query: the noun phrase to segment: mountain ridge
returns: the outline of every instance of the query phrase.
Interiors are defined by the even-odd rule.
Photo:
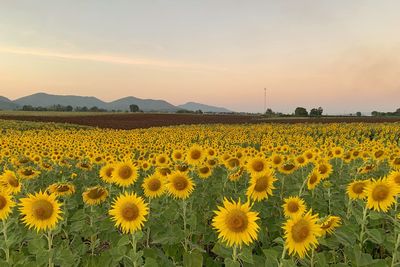
[[[0,95],[0,110],[13,110],[21,108],[25,105],[29,105],[35,107],[49,107],[54,105],[71,106],[74,108],[79,107],[86,107],[90,108],[95,106],[101,109],[111,110],[129,111],[129,105],[134,104],[139,106],[139,108],[145,112],[175,112],[181,109],[194,110],[202,109],[203,112],[231,112],[227,109],[194,102],[189,102],[185,104],[176,106],[162,99],[143,99],[132,96],[128,96],[107,102],[93,96],[63,95],[59,95],[39,92],[12,100]]]

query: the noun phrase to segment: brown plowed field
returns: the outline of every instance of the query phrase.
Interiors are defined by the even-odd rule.
[[[205,114],[201,115],[193,114],[165,114],[141,113],[139,114],[103,114],[87,116],[80,115],[80,116],[47,116],[7,115],[0,115],[0,119],[27,121],[44,122],[70,123],[74,124],[91,126],[101,128],[128,129],[145,128],[163,126],[189,124],[213,124],[217,123],[228,124],[259,123],[328,123],[347,122],[345,123],[358,122],[376,123],[385,122],[400,122],[400,117],[334,117],[312,118],[294,118],[290,117],[284,118],[266,118],[259,115],[209,115]]]

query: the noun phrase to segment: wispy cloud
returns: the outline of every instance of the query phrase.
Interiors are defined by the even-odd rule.
[[[56,58],[72,60],[78,60],[100,62],[114,64],[145,66],[162,68],[166,68],[183,69],[193,71],[223,71],[226,69],[206,65],[198,64],[193,64],[171,61],[167,61],[151,59],[139,58],[134,58],[126,56],[114,55],[102,54],[80,53],[69,53],[54,51],[47,50],[16,47],[0,46],[0,53],[4,53],[21,55],[25,55],[41,57]]]

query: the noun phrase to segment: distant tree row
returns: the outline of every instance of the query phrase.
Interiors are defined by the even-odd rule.
[[[392,112],[384,112],[372,111],[371,114],[373,116],[400,116],[400,109],[399,107],[396,111]]]
[[[201,110],[200,109],[195,111],[183,109],[180,109],[176,111],[176,113],[181,114],[203,114],[203,111]]]
[[[269,109],[266,110],[265,114],[269,116],[276,116],[285,117],[290,116],[305,117],[309,116],[313,117],[317,117],[322,116],[323,110],[323,108],[322,107],[314,108],[311,109],[309,113],[306,108],[302,107],[297,107],[292,115],[280,113],[276,113]]]
[[[73,112],[71,111],[80,112],[105,112],[108,110],[100,108],[96,106],[94,106],[89,108],[85,106],[86,107],[77,107],[73,108],[72,106],[68,105],[69,106],[58,105],[54,105],[47,107],[43,107],[39,106],[35,107],[30,105],[24,105],[21,110],[26,111],[48,111],[67,112]]]

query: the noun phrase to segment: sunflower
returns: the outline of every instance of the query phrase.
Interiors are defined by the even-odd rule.
[[[328,216],[320,225],[323,232],[323,234],[332,234],[335,229],[341,224],[341,218],[337,216]]]
[[[192,165],[197,165],[201,163],[203,161],[205,157],[205,153],[204,153],[202,148],[198,145],[192,145],[194,146],[190,147],[187,153],[186,159],[189,164]]]
[[[82,194],[83,200],[87,205],[97,205],[105,201],[109,193],[108,192],[104,187],[100,186],[95,186],[85,190]]]
[[[391,158],[390,165],[391,165],[393,169],[400,171],[400,156],[395,156],[392,160]]]
[[[387,178],[388,180],[392,182],[398,186],[400,186],[400,170],[396,170],[398,171],[392,171]]]
[[[272,190],[275,189],[275,188],[273,184],[277,179],[273,176],[273,172],[271,171],[272,172],[267,172],[263,174],[259,174],[251,177],[250,181],[250,185],[247,190],[246,195],[256,201],[260,201],[264,199],[267,199],[269,195],[271,196],[273,195]]]
[[[107,164],[100,169],[100,173],[99,173],[102,180],[107,183],[112,183],[113,181],[113,179],[112,175],[114,170],[115,170],[115,166],[112,164]]]
[[[194,189],[195,184],[193,183],[192,179],[187,176],[187,174],[177,171],[168,176],[168,182],[166,185],[169,192],[172,195],[176,198],[179,198],[184,199],[188,198]]]
[[[21,190],[21,184],[13,171],[6,170],[0,177],[0,185],[4,191],[6,191],[12,194],[16,194],[20,192]]]
[[[320,173],[316,171],[312,171],[308,177],[307,184],[307,188],[310,190],[312,190],[320,183],[321,179]]]
[[[34,170],[33,168],[29,167],[21,169],[20,169],[17,171],[18,175],[24,179],[33,179],[40,175],[40,171]]]
[[[399,192],[398,186],[392,182],[385,178],[381,179],[373,180],[368,184],[365,190],[367,197],[367,206],[369,209],[373,209],[377,211],[382,211],[387,212],[390,206],[394,204],[396,200],[396,196]]]
[[[118,163],[115,167],[114,171],[112,173],[112,178],[113,180],[118,186],[125,187],[132,185],[137,179],[138,178],[137,169],[132,163],[128,162],[121,162],[123,163]]]
[[[259,158],[251,158],[248,162],[246,166],[247,168],[247,170],[252,176],[255,175],[261,174],[269,170],[269,167],[266,159],[258,157]]]
[[[0,191],[0,220],[6,220],[12,211],[12,209],[15,205],[15,203],[12,199],[10,195],[6,192],[4,192]]]
[[[307,158],[303,155],[300,155],[295,158],[295,163],[297,166],[302,167],[308,164],[308,162]]]
[[[182,161],[184,159],[184,155],[182,151],[180,150],[174,150],[171,155],[172,159],[175,161]]]
[[[285,217],[289,217],[302,216],[306,210],[306,206],[303,200],[300,198],[296,196],[294,197],[289,197],[285,199],[284,198],[284,203],[282,206],[284,210],[284,213]]]
[[[114,222],[116,227],[121,228],[122,232],[126,234],[128,233],[132,233],[136,231],[141,230],[146,220],[146,216],[149,212],[148,205],[142,198],[133,193],[126,193],[120,195],[114,200],[110,210],[109,209],[109,214]]]
[[[295,166],[297,165],[293,162],[290,161],[286,162],[280,165],[279,170],[280,172],[288,175],[292,173],[297,170],[298,166]]]
[[[75,194],[75,187],[73,184],[69,183],[65,183],[59,182],[61,183],[55,183],[50,185],[47,189],[50,193],[54,193],[57,197],[60,196],[68,196],[73,194],[74,192]]]
[[[366,193],[365,189],[369,182],[368,180],[356,180],[352,182],[347,186],[347,193],[350,199],[363,199],[366,197]]]
[[[205,165],[200,167],[196,170],[198,170],[198,174],[200,178],[205,179],[209,178],[212,173],[212,168],[208,167],[210,166]]]
[[[153,175],[146,177],[143,182],[142,185],[143,190],[146,197],[153,198],[161,196],[165,191],[165,178],[161,177],[157,174],[153,174]]]
[[[165,154],[161,154],[156,157],[156,165],[162,167],[168,166],[169,162],[169,159],[167,155]]]
[[[329,177],[333,170],[333,168],[331,164],[327,162],[320,162],[316,167],[321,176],[322,181],[323,180]]]
[[[290,255],[295,254],[300,255],[298,256],[303,259],[308,250],[315,248],[318,244],[317,237],[321,236],[323,232],[320,225],[318,223],[318,214],[313,215],[311,210],[303,216],[298,216],[291,218],[286,222],[282,228],[284,228],[285,246],[288,250]]]
[[[237,246],[241,247],[243,243],[247,245],[251,243],[257,239],[257,235],[259,230],[259,226],[256,222],[259,218],[257,212],[251,211],[249,203],[240,204],[240,199],[238,203],[233,201],[231,202],[225,198],[223,204],[225,206],[218,206],[218,211],[214,211],[215,215],[212,222],[212,226],[215,228],[218,233],[218,238],[222,239],[222,241],[227,243],[228,247]]]
[[[54,229],[57,223],[61,218],[61,204],[56,200],[56,196],[53,194],[49,195],[40,191],[34,195],[28,193],[28,197],[20,199],[19,209],[23,217],[22,221],[29,229],[33,227],[39,232],[41,230]]]

